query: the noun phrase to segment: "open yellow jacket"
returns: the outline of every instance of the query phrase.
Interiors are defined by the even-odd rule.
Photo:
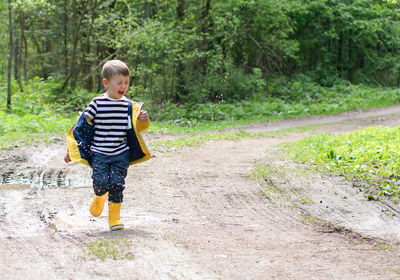
[[[83,163],[91,166],[91,153],[90,146],[94,136],[94,125],[88,122],[84,113],[82,113],[77,122],[67,133],[67,148],[71,161]],[[144,103],[129,101],[128,110],[129,125],[130,125],[127,131],[127,137],[130,154],[130,164],[136,164],[147,160],[152,157],[140,134],[149,127],[150,121],[144,122],[140,122],[137,118]]]

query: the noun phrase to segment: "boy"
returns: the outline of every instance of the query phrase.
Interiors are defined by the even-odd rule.
[[[119,60],[112,60],[105,63],[103,67],[103,83],[107,91],[103,94],[93,99],[87,108],[81,115],[74,127],[69,130],[67,137],[68,150],[64,158],[66,163],[73,161],[87,164],[92,167],[93,171],[92,175],[94,192],[95,196],[90,205],[90,213],[94,216],[99,216],[102,212],[105,200],[108,196],[109,216],[109,226],[111,231],[124,229],[124,225],[120,220],[120,210],[123,199],[123,191],[128,168],[130,164],[142,162],[152,158],[139,133],[147,129],[150,123],[147,112],[142,110],[142,103],[133,102],[124,96],[128,90],[130,71],[125,63]]]

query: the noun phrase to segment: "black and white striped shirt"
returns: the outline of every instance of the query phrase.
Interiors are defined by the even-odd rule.
[[[127,142],[128,116],[128,100],[125,96],[120,99],[113,99],[104,94],[93,99],[85,111],[85,115],[91,119],[94,125],[94,130],[95,132],[91,147],[92,151],[108,155],[117,155],[129,149]]]

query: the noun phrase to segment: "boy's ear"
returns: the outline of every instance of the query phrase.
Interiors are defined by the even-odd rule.
[[[105,78],[102,79],[103,84],[107,89],[108,87],[108,80]]]

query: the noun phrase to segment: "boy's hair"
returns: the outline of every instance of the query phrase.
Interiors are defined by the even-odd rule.
[[[104,65],[102,71],[103,78],[105,78],[108,80],[110,80],[112,76],[116,74],[120,74],[124,76],[129,76],[130,74],[130,72],[128,66],[123,62],[119,60],[108,60]]]

